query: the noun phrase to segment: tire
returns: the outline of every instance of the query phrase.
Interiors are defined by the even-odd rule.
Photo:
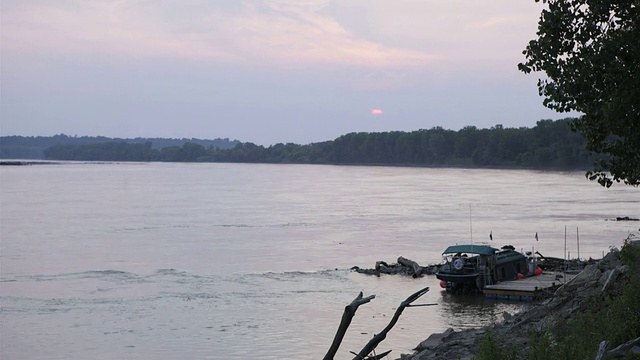
[[[462,259],[458,258],[454,260],[452,265],[455,270],[458,271],[462,270],[464,266],[464,262]]]

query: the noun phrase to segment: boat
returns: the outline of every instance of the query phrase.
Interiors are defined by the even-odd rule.
[[[464,244],[449,246],[443,253],[443,263],[436,273],[436,277],[441,280],[441,286],[449,292],[454,293],[458,292],[471,293],[480,291],[487,285],[492,285],[502,281],[513,280],[521,277],[533,275],[536,265],[534,256],[528,256],[515,250],[513,246],[507,245],[499,249],[486,245]]]

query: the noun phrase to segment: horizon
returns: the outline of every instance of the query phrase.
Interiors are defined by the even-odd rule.
[[[1,4],[1,25],[2,90],[0,135],[5,136],[52,136],[57,133],[124,138],[227,138],[266,146],[288,142],[303,144],[328,141],[351,132],[413,131],[439,126],[456,131],[468,125],[484,129],[501,123],[505,127],[533,127],[538,120],[564,118],[576,115],[557,113],[544,107],[536,85],[542,74],[526,75],[517,71],[517,64],[524,60],[522,53],[528,42],[536,37],[537,23],[544,4],[528,1],[492,0],[476,4],[458,0],[448,2],[399,0],[393,3],[365,0],[353,0],[347,3],[331,0],[250,0],[239,2],[178,2],[170,0],[150,3],[122,0],[104,0],[96,2],[61,2],[4,0]]]
[[[112,137],[101,135],[85,135],[58,133],[53,135],[23,135],[19,134],[9,135],[0,135],[0,138],[5,137],[46,137],[65,136],[71,138],[96,138],[103,137],[114,140],[118,139],[125,140],[145,139],[146,140],[156,139],[167,140],[199,140],[203,141],[222,140],[226,140],[230,142],[250,143],[250,141],[243,141],[239,139],[225,138],[209,138],[187,137],[150,137],[146,136],[126,137]],[[352,133],[346,133],[337,136],[336,138],[313,142],[311,143],[297,143],[289,141],[270,144],[255,144],[257,145],[267,147],[279,144],[285,144],[292,143],[296,145],[308,145],[330,141],[334,141],[340,137]],[[457,132],[463,129],[455,130],[436,125],[428,129],[402,130],[394,130],[371,132],[365,132],[368,133],[405,132],[407,133],[425,130],[431,130],[440,127],[446,131],[453,131]],[[501,126],[504,124],[496,124],[490,127],[476,127],[477,130],[492,130],[497,126]],[[502,127],[505,129],[519,129],[524,128],[529,129],[533,129],[537,124],[533,126],[507,127]],[[570,119],[572,117],[566,117],[559,119],[541,119],[538,121],[558,121]],[[473,127],[475,125],[467,125],[469,126]],[[355,134],[359,132],[351,132]]]

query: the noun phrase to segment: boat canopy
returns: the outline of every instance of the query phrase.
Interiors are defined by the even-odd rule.
[[[459,253],[470,253],[484,255],[491,255],[500,250],[491,247],[487,245],[479,245],[466,244],[462,245],[457,245],[449,246],[442,254]]]

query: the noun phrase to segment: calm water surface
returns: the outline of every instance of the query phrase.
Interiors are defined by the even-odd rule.
[[[493,170],[233,164],[151,164],[65,164],[0,168],[1,302],[0,359],[319,359],[329,347],[344,307],[361,291],[377,299],[359,309],[337,358],[347,359],[387,324],[400,301],[426,285],[432,288],[421,301],[437,305],[408,309],[378,350],[393,349],[395,357],[407,352],[430,334],[451,327],[457,329],[500,321],[504,312],[518,312],[522,304],[449,296],[441,291],[434,276],[415,279],[396,276],[370,277],[348,271],[352,266],[371,267],[379,260],[393,262],[401,255],[423,264],[439,263],[442,250],[452,243],[487,242],[492,231],[494,247],[510,243],[520,249],[535,249],[546,255],[564,257],[566,227],[568,252],[577,257],[577,232],[580,240],[580,258],[599,257],[611,246],[618,246],[640,223],[607,221],[618,216],[640,217],[640,193],[637,188],[617,186],[605,190],[578,173]]]

